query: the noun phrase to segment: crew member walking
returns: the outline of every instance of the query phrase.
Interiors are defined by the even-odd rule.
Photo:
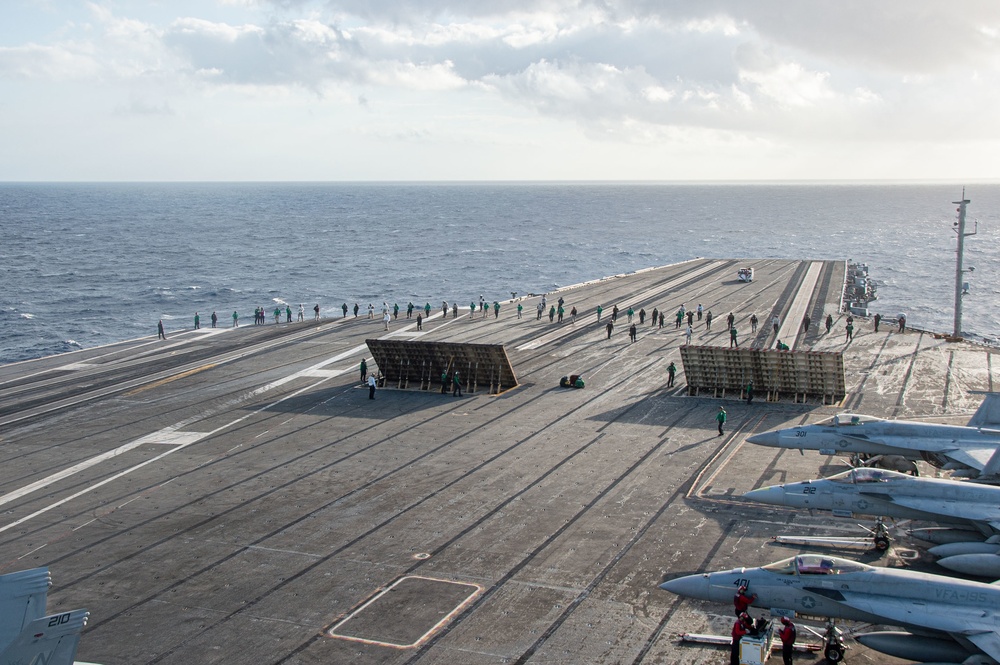
[[[724,407],[720,406],[716,418],[718,425],[718,435],[720,436],[724,435],[723,426],[726,421],[727,414]]]
[[[159,320],[157,328],[158,330],[158,339],[166,339],[164,328],[162,321],[163,320]]]
[[[462,396],[462,391],[460,377],[457,371],[454,373],[453,380],[454,387],[453,392],[453,396]]]

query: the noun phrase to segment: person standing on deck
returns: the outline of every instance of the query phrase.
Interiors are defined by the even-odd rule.
[[[239,316],[237,311],[234,310],[232,317],[233,321],[233,328],[238,327],[238,320]]]
[[[730,665],[740,665],[740,645],[742,637],[747,635],[748,631],[741,616],[736,618],[731,634],[732,637],[730,659]]]
[[[750,405],[752,403],[754,395],[754,387],[751,379],[746,386],[746,397],[747,405]]]
[[[398,317],[398,314],[400,309],[398,305],[398,303],[394,303],[393,310],[393,318],[395,321]],[[456,317],[457,315],[457,308],[456,310]]]
[[[370,375],[368,378],[369,394],[369,400],[375,400],[376,384],[376,380],[374,375]]]
[[[772,319],[772,324],[774,335],[778,333],[780,326],[780,319],[776,314]]]
[[[656,326],[659,319],[659,313],[657,308],[654,308],[652,313],[651,322],[651,326]]]
[[[200,329],[200,317],[198,313],[199,312],[196,312],[194,318],[194,329]]]
[[[646,317],[646,313],[644,308],[640,308],[639,313],[638,311],[639,323],[641,325],[643,325]]]
[[[724,435],[723,426],[725,423],[727,418],[727,414],[724,407],[720,406],[716,418],[718,426],[718,435],[720,436]]]
[[[629,335],[631,343],[636,342],[637,332],[636,326],[633,322],[629,329]]]
[[[659,315],[659,322],[658,329],[662,329],[664,327],[665,323],[665,313],[661,311]]]
[[[850,321],[846,324],[846,341],[848,342],[852,340],[853,338],[854,325],[852,320],[848,320]]]
[[[828,314],[825,322],[826,332],[829,334],[832,328],[834,322],[832,314]]]
[[[603,307],[599,304],[597,307],[596,311],[597,315],[597,322],[599,323],[601,320],[602,313],[603,311]]]
[[[416,325],[416,329],[419,331],[423,330],[422,329],[422,323],[423,319],[421,314],[417,313]]]
[[[553,304],[551,307],[550,305],[548,316],[551,324],[553,322],[555,317],[556,312],[556,308]]]
[[[905,328],[906,318],[905,314],[900,313],[898,317],[898,332],[902,333],[905,332]]]
[[[757,333],[758,319],[755,313],[750,316],[751,329],[753,334]]]
[[[806,333],[808,333],[811,322],[811,319],[808,314],[805,314],[802,321],[803,331]]]
[[[460,378],[457,370],[454,374],[453,381],[454,388],[453,391],[453,396],[462,396],[462,391]]]
[[[367,367],[366,358],[363,358],[360,364],[360,382],[365,383],[368,376],[368,371]]]
[[[574,325],[575,324],[577,316],[577,310],[575,306],[571,309],[570,313],[571,317],[571,321]]]
[[[610,339],[612,335],[614,329],[614,325],[613,321],[609,321],[606,326],[607,335],[607,339]]]
[[[881,320],[881,316],[878,312],[874,316],[874,332],[878,333],[879,325]]]
[[[536,320],[541,320],[543,313],[544,308],[543,303],[539,302],[536,308],[537,311]]]
[[[710,332],[713,315],[711,311],[709,310],[706,314],[706,332]]]
[[[699,303],[696,308],[698,321],[701,321],[703,317],[703,307],[701,303]]]
[[[360,308],[358,303],[356,302],[353,308],[353,313],[355,318],[357,318],[359,313]]]
[[[617,321],[618,312],[619,312],[617,305],[614,305],[612,310],[611,319],[613,323]]]
[[[781,622],[782,626],[778,634],[782,644],[782,653],[783,665],[792,665],[793,661],[792,657],[794,648],[794,643],[796,639],[796,627],[788,617],[781,617]]]
[[[734,316],[733,312],[730,312],[727,317],[727,328],[732,328],[734,324],[735,320],[735,316]]]
[[[634,313],[634,309],[630,306],[626,312],[627,316],[627,322],[631,323],[633,319]]]
[[[667,387],[673,387],[676,373],[676,365],[672,360],[667,369],[668,376],[668,380]]]
[[[292,323],[292,311],[290,305],[286,305],[286,322],[290,323],[291,321]]]
[[[430,307],[429,302],[427,302],[424,307],[425,317],[423,318],[429,318],[431,310],[431,305]]]
[[[495,319],[498,319],[500,308],[501,307],[498,301],[494,301],[493,306],[494,311]]]
[[[694,312],[693,310],[689,310],[686,315],[687,317],[688,325],[689,327],[693,326],[694,318]]]
[[[730,348],[734,347],[734,346],[738,348],[737,334],[737,330],[734,325],[729,329],[730,335]]]
[[[214,310],[211,316],[211,327],[214,328],[216,327],[218,321],[218,317],[216,312]]]
[[[389,323],[391,319],[390,315],[387,311],[383,317],[384,328],[385,332],[389,330]]]
[[[517,319],[521,319],[522,317],[522,313],[523,307],[521,303],[518,303],[517,308]]]
[[[164,328],[162,321],[163,320],[159,320],[157,328],[158,330],[158,339],[166,339]]]
[[[298,310],[298,321],[304,321],[304,304],[300,303]]]
[[[690,345],[692,340],[693,332],[693,327],[689,323],[686,329],[685,340],[685,345]]]

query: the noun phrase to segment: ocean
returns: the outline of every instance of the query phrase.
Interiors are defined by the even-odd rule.
[[[0,363],[9,363],[154,334],[161,318],[168,331],[191,327],[196,310],[205,324],[214,310],[227,326],[235,309],[247,321],[255,308],[303,303],[308,313],[317,302],[324,317],[341,316],[340,304],[430,303],[509,299],[511,293],[541,293],[575,283],[697,257],[726,258],[847,259],[867,263],[880,295],[870,308],[890,318],[904,311],[911,326],[950,333],[953,318],[956,202],[962,195],[962,184],[830,183],[701,184],[677,183],[119,183],[0,183]],[[968,184],[969,231],[978,219],[978,234],[965,240],[971,290],[964,300],[964,332],[992,342],[1000,335],[1000,245],[1000,184]]]

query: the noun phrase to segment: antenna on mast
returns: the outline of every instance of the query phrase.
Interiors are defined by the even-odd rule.
[[[963,270],[964,254],[964,240],[966,236],[976,235],[978,228],[978,221],[975,222],[975,230],[969,233],[965,233],[966,213],[966,207],[971,201],[965,198],[965,189],[963,186],[962,200],[953,203],[959,205],[958,211],[958,220],[953,225],[958,237],[956,264],[955,291],[954,321],[953,338],[961,338],[962,312],[962,296],[968,292],[963,283],[963,273],[974,271],[973,266],[967,270]]]

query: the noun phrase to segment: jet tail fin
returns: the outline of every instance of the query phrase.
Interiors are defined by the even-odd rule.
[[[995,451],[979,473],[979,478],[983,479],[986,478],[997,477],[1000,473],[1000,447],[999,445]]]
[[[994,392],[985,392],[983,401],[968,423],[968,427],[985,428],[993,428],[1000,427],[1000,393]]]
[[[28,624],[45,615],[48,588],[52,585],[48,567],[39,568],[0,575],[0,615],[3,619],[0,623],[0,653],[14,641]]]
[[[37,618],[30,622],[18,636],[0,655],[0,665],[30,664],[61,665],[73,665],[82,630],[86,624],[89,613],[84,608],[68,612]]]

